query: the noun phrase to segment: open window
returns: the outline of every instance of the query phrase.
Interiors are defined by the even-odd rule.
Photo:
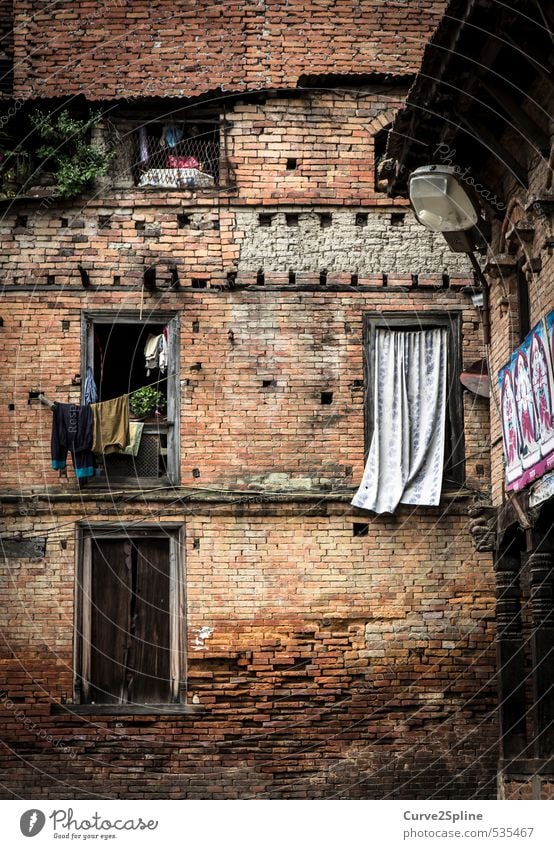
[[[437,505],[442,487],[450,485],[460,486],[464,481],[463,411],[460,380],[460,321],[458,314],[371,313],[365,315],[365,342],[364,346],[366,398],[366,471],[353,505],[380,512],[393,512],[397,503]]]
[[[136,186],[145,187],[180,188],[195,190],[212,188],[219,183],[220,171],[220,122],[203,120],[188,122],[175,120],[166,122],[149,122],[138,127],[135,131],[134,173]]]
[[[98,476],[94,480],[101,483],[136,484],[146,479],[177,483],[179,475],[178,449],[179,433],[178,411],[179,407],[179,349],[178,317],[173,313],[149,313],[147,319],[141,319],[137,312],[114,312],[86,313],[83,320],[83,351],[82,374],[87,376],[92,371],[99,401],[106,401],[128,393],[130,398],[131,442],[124,452],[97,457]],[[165,348],[165,359],[154,356],[147,358],[146,352],[158,344],[161,351],[162,341]]]
[[[390,169],[392,166],[392,160],[388,159],[386,155],[388,140],[392,124],[389,124],[377,132],[373,137],[374,149],[374,187],[376,192],[381,193],[386,193],[388,188],[388,179],[390,175]]]
[[[78,569],[76,633],[76,701],[85,704],[109,705],[114,704],[166,704],[178,702],[184,697],[183,622],[183,605],[180,528],[173,526],[137,529],[99,526],[81,531]]]

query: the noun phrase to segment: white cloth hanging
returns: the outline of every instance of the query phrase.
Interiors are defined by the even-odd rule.
[[[399,504],[435,506],[439,503],[442,485],[445,435],[448,356],[448,330],[443,328],[406,332],[377,328],[375,339],[373,436],[362,482],[352,502],[354,506],[380,513],[393,513]]]

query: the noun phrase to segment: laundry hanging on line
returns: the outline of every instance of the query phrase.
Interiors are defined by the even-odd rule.
[[[129,398],[127,394],[110,400],[90,405],[93,423],[92,450],[94,454],[103,454],[120,453],[130,444],[129,414]]]
[[[92,413],[90,405],[61,404],[56,403],[53,411],[51,441],[51,447],[52,469],[62,472],[66,469],[68,452],[71,452],[75,474],[79,480],[84,480],[95,475],[95,464],[92,449],[93,425]]]
[[[168,330],[166,326],[162,333],[157,335],[149,334],[144,349],[145,365],[147,376],[149,376],[152,369],[159,369],[162,375],[166,373],[168,362]]]

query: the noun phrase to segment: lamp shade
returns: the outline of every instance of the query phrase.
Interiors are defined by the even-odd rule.
[[[424,166],[415,170],[410,178],[409,189],[410,200],[417,218],[426,228],[438,232],[453,232],[467,230],[475,226],[479,220],[479,213],[469,195],[456,177],[456,170],[448,166]]]

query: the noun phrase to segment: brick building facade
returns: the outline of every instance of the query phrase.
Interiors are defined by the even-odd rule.
[[[8,131],[24,136],[32,110],[101,110],[93,138],[112,154],[109,172],[78,198],[65,199],[31,173],[13,196],[1,201],[2,348],[6,365],[0,408],[4,569],[2,584],[4,767],[10,792],[34,798],[143,797],[178,798],[490,798],[495,796],[494,581],[491,553],[475,551],[467,511],[489,501],[488,404],[460,387],[459,372],[483,355],[479,319],[471,300],[474,283],[468,264],[417,224],[405,200],[386,197],[376,177],[376,159],[444,4],[405,3],[268,5],[204,3],[190,11],[185,4],[141,3],[58,3],[44,12],[38,2],[20,1],[14,10],[13,87],[2,102]],[[381,517],[349,506],[363,472],[367,440],[367,320],[377,314],[391,324],[408,312],[418,321],[445,318],[458,342],[459,362],[451,363],[450,391],[461,397],[463,460],[445,478],[439,507],[405,507]],[[39,392],[58,402],[80,404],[87,365],[100,374],[94,334],[103,346],[104,377],[128,392],[146,332],[170,326],[167,424],[144,427],[158,454],[130,475],[106,461],[104,474],[85,486],[51,471],[49,451],[52,412],[35,399]],[[104,703],[89,687],[99,655],[111,654],[110,640],[94,644],[95,611],[104,606],[119,627],[126,567],[134,574],[132,597],[167,610],[167,616],[141,621],[156,632],[150,647],[168,646],[150,680],[134,681],[136,696]],[[160,186],[162,168],[136,169],[142,126],[152,136],[171,120],[193,127],[190,156],[211,157],[205,186]],[[102,565],[111,558],[121,570],[114,585]]]
[[[442,24],[426,50],[422,70],[408,97],[409,105],[395,121],[389,152],[397,159],[390,181],[393,196],[406,196],[406,176],[418,165],[434,163],[458,166],[463,184],[475,187],[490,225],[489,243],[481,261],[486,278],[485,323],[491,323],[487,356],[491,387],[491,507],[488,520],[475,527],[495,556],[498,677],[501,732],[499,784],[501,798],[553,798],[554,748],[552,733],[554,667],[552,662],[553,616],[553,503],[552,455],[543,450],[544,461],[533,466],[531,445],[518,478],[510,478],[510,452],[503,398],[502,370],[522,352],[531,359],[528,340],[542,333],[543,324],[554,307],[552,155],[551,11],[526,2],[497,14],[485,3],[468,4],[462,0],[453,0]],[[542,443],[554,424],[553,414],[543,416],[537,404]],[[463,94],[451,84],[453,80],[463,81]],[[452,53],[445,62],[445,50]]]

